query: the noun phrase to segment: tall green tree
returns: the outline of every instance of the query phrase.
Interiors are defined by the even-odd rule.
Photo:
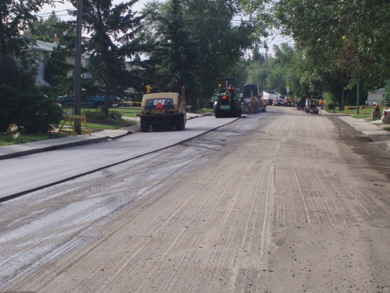
[[[26,30],[30,21],[36,20],[35,14],[41,9],[44,4],[52,2],[52,0],[23,0],[19,1],[7,0],[2,0],[0,3],[0,53],[3,58],[7,58],[10,54],[19,57],[23,57],[24,54],[30,43],[30,39],[26,38],[20,38],[19,30]]]
[[[42,18],[29,21],[29,29],[32,38],[47,42],[53,42],[53,37],[58,37],[60,45],[66,45],[73,42],[69,37],[74,38],[74,33],[68,36],[68,26],[66,22],[61,20],[55,13],[54,10],[47,19]]]
[[[133,0],[116,5],[113,5],[113,0],[83,0],[83,28],[88,36],[84,40],[85,53],[90,55],[88,69],[92,73],[93,77],[101,86],[101,91],[104,93],[105,99],[103,110],[108,116],[109,100],[111,94],[120,94],[127,88],[132,85],[141,84],[139,76],[132,71],[126,70],[128,66],[127,61],[135,57],[144,50],[137,37],[139,26],[143,17],[137,16],[131,7],[139,0]],[[77,8],[77,1],[72,0],[72,4]]]
[[[305,49],[305,54],[315,59],[326,59],[331,61],[333,69],[345,71],[352,86],[357,82],[365,80],[366,89],[372,88],[389,78],[390,73],[387,69],[390,64],[388,56],[390,52],[388,44],[390,40],[390,32],[388,28],[390,24],[390,2],[383,0],[373,1],[369,0],[305,1],[300,0],[294,1],[281,0],[276,7],[277,11],[276,15],[279,21],[280,28],[287,34],[292,35],[298,47]],[[317,66],[323,66],[321,61]]]
[[[58,124],[61,118],[61,109],[53,104],[53,100],[45,97],[35,83],[35,73],[34,66],[35,60],[28,49],[33,42],[31,39],[20,36],[19,29],[23,30],[27,29],[29,21],[36,19],[35,15],[39,10],[43,4],[51,2],[46,0],[24,0],[18,1],[4,0],[0,2],[0,129],[4,131],[10,123],[16,123],[20,126],[23,126],[26,132],[47,132],[50,128],[52,124]]]
[[[164,14],[159,14],[154,16],[159,22],[155,35],[156,40],[150,53],[151,64],[157,74],[178,74],[181,78],[183,83],[186,87],[187,94],[193,97],[192,101],[196,101],[196,98],[199,97],[199,90],[200,86],[198,81],[197,72],[200,67],[198,46],[194,39],[190,34],[184,18],[183,7],[179,0],[170,0],[165,3],[163,8]]]
[[[219,77],[232,76],[236,71],[238,63],[244,51],[252,46],[254,28],[251,23],[246,21],[232,22],[236,16],[240,13],[240,6],[238,1],[206,0],[199,0],[191,1],[184,0],[180,1],[178,14],[173,13],[171,8],[173,1],[169,1],[165,3],[152,2],[148,4],[145,13],[147,16],[146,30],[150,33],[145,34],[146,39],[153,44],[153,49],[150,55],[150,60],[151,64],[159,64],[159,60],[155,58],[159,53],[161,55],[166,49],[165,42],[172,46],[171,40],[166,38],[168,32],[165,28],[170,20],[176,18],[188,35],[181,40],[184,51],[188,53],[194,50],[197,51],[188,55],[189,59],[187,61],[193,60],[197,62],[187,62],[193,69],[187,70],[196,75],[193,77],[194,85],[199,82],[200,97],[200,101],[204,106],[215,91],[213,90],[217,87],[216,78]],[[170,49],[172,53],[176,50]],[[170,65],[176,62],[169,62]]]
[[[216,78],[221,77],[237,77],[233,76],[244,51],[250,48],[255,40],[254,35],[255,30],[251,22],[243,21],[236,21],[235,17],[239,18],[239,14],[241,14],[241,7],[239,3],[235,1],[226,1],[218,0],[214,1],[206,0],[197,0],[191,1],[187,0],[183,0],[184,3],[191,32],[198,45],[200,56],[200,64],[199,79],[201,83],[203,101],[207,101],[212,95],[217,85]]]

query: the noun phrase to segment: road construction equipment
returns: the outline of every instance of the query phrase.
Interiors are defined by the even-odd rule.
[[[263,103],[259,95],[259,89],[258,85],[254,84],[249,84],[244,86],[243,97],[243,112],[246,113],[257,113],[263,111]]]
[[[234,84],[235,78],[222,77],[224,78],[217,78],[218,83],[218,94],[216,100],[214,104],[214,108],[215,118],[228,117],[241,117],[242,112],[243,110],[241,98],[239,97],[238,90],[235,89]]]
[[[185,87],[181,85],[181,80],[179,76],[175,74],[169,75],[149,75],[144,77],[144,93],[141,105],[141,113],[136,115],[141,118],[141,132],[149,132],[151,127],[153,131],[161,131],[184,130],[187,119],[186,116],[185,91]]]

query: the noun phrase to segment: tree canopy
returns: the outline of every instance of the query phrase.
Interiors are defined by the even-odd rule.
[[[58,107],[54,105],[54,100],[44,96],[42,92],[37,86],[35,82],[35,60],[29,49],[29,45],[33,43],[32,39],[20,36],[20,31],[27,28],[29,22],[36,19],[35,13],[39,11],[43,4],[52,2],[47,0],[23,0],[19,1],[5,0],[0,2],[0,129],[5,130],[9,124],[14,123],[24,127],[26,132],[46,132],[50,129],[52,124],[58,124],[61,118],[61,111]]]
[[[127,70],[127,58],[131,61],[131,58],[138,55],[143,49],[140,43],[137,39],[137,34],[142,17],[136,15],[136,12],[132,11],[132,6],[139,0],[133,0],[114,5],[112,0],[83,0],[83,28],[88,36],[84,38],[83,43],[86,55],[90,55],[88,69],[101,87],[100,89],[105,95],[104,111],[108,116],[109,99],[111,94],[123,93],[126,88],[133,84],[140,84],[141,82],[138,77],[134,72]],[[73,5],[77,8],[77,1],[72,0]]]
[[[297,53],[302,55],[307,70],[306,74],[309,79],[312,87],[316,84],[318,89],[336,91],[341,95],[342,89],[346,88],[350,89],[359,82],[363,87],[363,91],[368,91],[383,85],[390,78],[389,65],[389,50],[390,32],[388,28],[390,24],[390,2],[386,0],[327,0],[323,1],[309,0],[282,0],[278,1],[266,0],[242,1],[247,12],[255,15],[258,21],[265,21],[276,30],[282,34],[292,36]]]
[[[215,81],[217,77],[232,76],[239,60],[243,54],[244,50],[251,47],[255,30],[251,23],[246,21],[232,22],[240,13],[240,3],[233,1],[224,1],[220,0],[212,1],[207,0],[183,1],[172,0],[165,3],[152,2],[147,5],[144,11],[146,16],[145,35],[153,48],[150,53],[150,65],[158,72],[163,65],[165,71],[174,71],[178,69],[175,64],[180,64],[185,71],[181,70],[184,75],[189,72],[193,75],[191,83],[188,77],[186,83],[192,88],[191,92],[196,93],[201,103],[205,104],[214,91],[217,85]],[[184,52],[167,62],[162,64],[156,56],[173,56],[178,51]],[[167,34],[170,22],[178,24],[177,29],[170,30]],[[177,5],[177,12],[174,12],[174,5]],[[180,38],[175,39],[171,37],[175,35]],[[177,32],[173,34],[173,30]]]

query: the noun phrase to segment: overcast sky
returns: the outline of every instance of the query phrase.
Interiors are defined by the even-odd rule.
[[[38,15],[38,16],[46,18],[49,17],[53,10],[55,11],[57,16],[62,20],[69,20],[70,16],[68,15],[66,9],[71,9],[69,10],[75,9],[69,2],[65,0],[63,4],[56,4],[56,7],[50,7],[49,5],[45,5]],[[270,49],[268,53],[273,55],[272,45],[276,44],[279,45],[283,42],[293,43],[291,39],[287,37],[273,36],[268,39],[268,45]],[[140,0],[132,6],[132,11],[141,11],[146,3],[150,2],[152,0]],[[124,2],[128,2],[121,0],[113,0],[113,5],[118,4]],[[161,2],[166,0],[160,0]],[[263,52],[264,54],[264,50],[260,50]]]
[[[57,16],[62,20],[66,20],[70,19],[66,11],[68,9],[73,10],[71,9],[75,9],[70,2],[69,2],[65,0],[65,4],[61,4],[57,3],[54,8],[49,5],[45,5],[38,15],[38,16],[45,17],[43,18],[49,17],[53,10],[55,11]],[[132,10],[135,11],[141,11],[145,4],[146,3],[150,1],[151,0],[140,0],[132,6]],[[122,0],[113,0],[113,5],[118,4],[124,2],[126,2]]]

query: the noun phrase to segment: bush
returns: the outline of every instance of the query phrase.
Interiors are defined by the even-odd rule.
[[[385,87],[387,93],[386,94],[384,97],[383,104],[386,107],[390,107],[390,83],[387,83]]]
[[[19,126],[23,127],[26,133],[47,133],[52,129],[52,125],[58,125],[62,116],[62,111],[60,107],[55,104],[55,100],[48,98],[43,95],[35,84],[34,72],[29,71],[10,58],[8,60],[0,59],[0,130],[5,131],[11,123],[15,123]]]
[[[87,109],[83,109],[82,112],[82,114],[86,116],[87,119],[93,119],[103,121],[110,122],[114,123],[122,120],[122,115],[120,111],[116,110],[109,110],[109,116],[107,117],[104,112],[100,109],[93,110]]]

